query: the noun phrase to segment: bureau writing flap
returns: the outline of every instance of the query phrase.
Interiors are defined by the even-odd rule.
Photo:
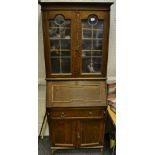
[[[47,85],[47,107],[73,107],[82,106],[80,107],[89,106],[105,106],[106,104],[106,99],[105,82],[101,81],[66,81],[64,82],[48,82]]]

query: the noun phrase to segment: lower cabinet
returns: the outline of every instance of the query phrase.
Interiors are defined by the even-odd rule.
[[[51,142],[51,147],[56,148],[66,147],[69,148],[78,148],[103,146],[103,142],[105,126],[105,113],[106,115],[105,109],[68,109],[66,110],[57,108],[56,110],[49,110],[48,113],[48,119],[49,127]]]

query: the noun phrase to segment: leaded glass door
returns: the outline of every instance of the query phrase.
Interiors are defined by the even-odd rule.
[[[108,16],[102,12],[98,11],[92,11],[82,12],[82,10],[79,14],[79,25],[80,29],[79,38],[80,50],[79,48],[80,54],[80,76],[91,76],[100,77],[105,75],[106,73],[106,69],[104,64],[107,63],[107,59],[106,50],[108,50],[107,47],[108,33],[107,35],[108,23]]]
[[[44,12],[43,17],[44,26],[43,24],[44,34],[44,43],[46,71],[46,78],[80,78],[84,77],[88,78],[95,77],[103,78],[106,77],[107,56],[108,50],[108,44],[109,22],[109,13],[100,11],[62,11],[50,11]]]
[[[47,50],[45,57],[45,58],[47,61],[47,70],[48,76],[53,77],[72,77],[73,75],[74,68],[72,67],[73,63],[74,40],[75,36],[73,35],[75,19],[75,13],[71,11],[62,11],[64,12],[51,11],[50,13],[49,11],[45,17],[46,21],[45,27],[46,25],[46,30],[47,30],[44,35],[46,35],[47,41],[45,41],[45,45],[46,43],[47,45],[45,50]]]

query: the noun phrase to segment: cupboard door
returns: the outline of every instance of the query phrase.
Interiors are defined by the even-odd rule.
[[[44,33],[45,55],[47,74],[47,77],[72,77],[73,75],[73,66],[72,68],[73,58],[74,44],[75,36],[73,35],[75,30],[74,25],[75,27],[75,13],[72,11],[51,11],[47,12],[44,12],[43,17],[44,26],[43,24]]]
[[[54,120],[54,119],[50,121],[49,124],[50,136],[52,144],[52,147],[74,147],[75,145],[75,134],[76,122],[73,120],[62,120],[64,119]]]
[[[104,120],[102,119],[84,119],[86,120],[81,120],[77,123],[79,123],[79,127],[77,128],[79,128],[77,132],[77,136],[79,144],[79,147],[84,147],[95,146],[99,146],[103,145],[103,141],[104,127]]]
[[[107,55],[108,49],[108,37],[109,17],[109,13],[107,12],[93,11],[86,11],[84,12],[80,11],[79,16],[79,25],[80,29],[79,36],[79,44],[80,58],[79,63],[80,61],[80,67],[79,72],[80,70],[80,76],[99,77],[104,76],[105,78],[106,74]]]

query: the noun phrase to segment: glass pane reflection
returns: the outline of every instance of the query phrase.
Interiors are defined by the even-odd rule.
[[[86,19],[82,20],[82,72],[85,73],[101,73],[102,58],[103,44],[103,25],[103,20],[98,20],[97,16],[93,15],[91,16],[89,16],[88,19]],[[90,18],[92,17],[92,21],[89,20],[91,20]]]
[[[54,73],[59,73],[57,74],[66,73],[70,73],[71,71],[71,50],[71,20],[65,19],[64,16],[60,15],[58,15],[54,18],[56,19],[51,19],[48,21],[49,31],[50,46],[51,56],[51,72]]]

